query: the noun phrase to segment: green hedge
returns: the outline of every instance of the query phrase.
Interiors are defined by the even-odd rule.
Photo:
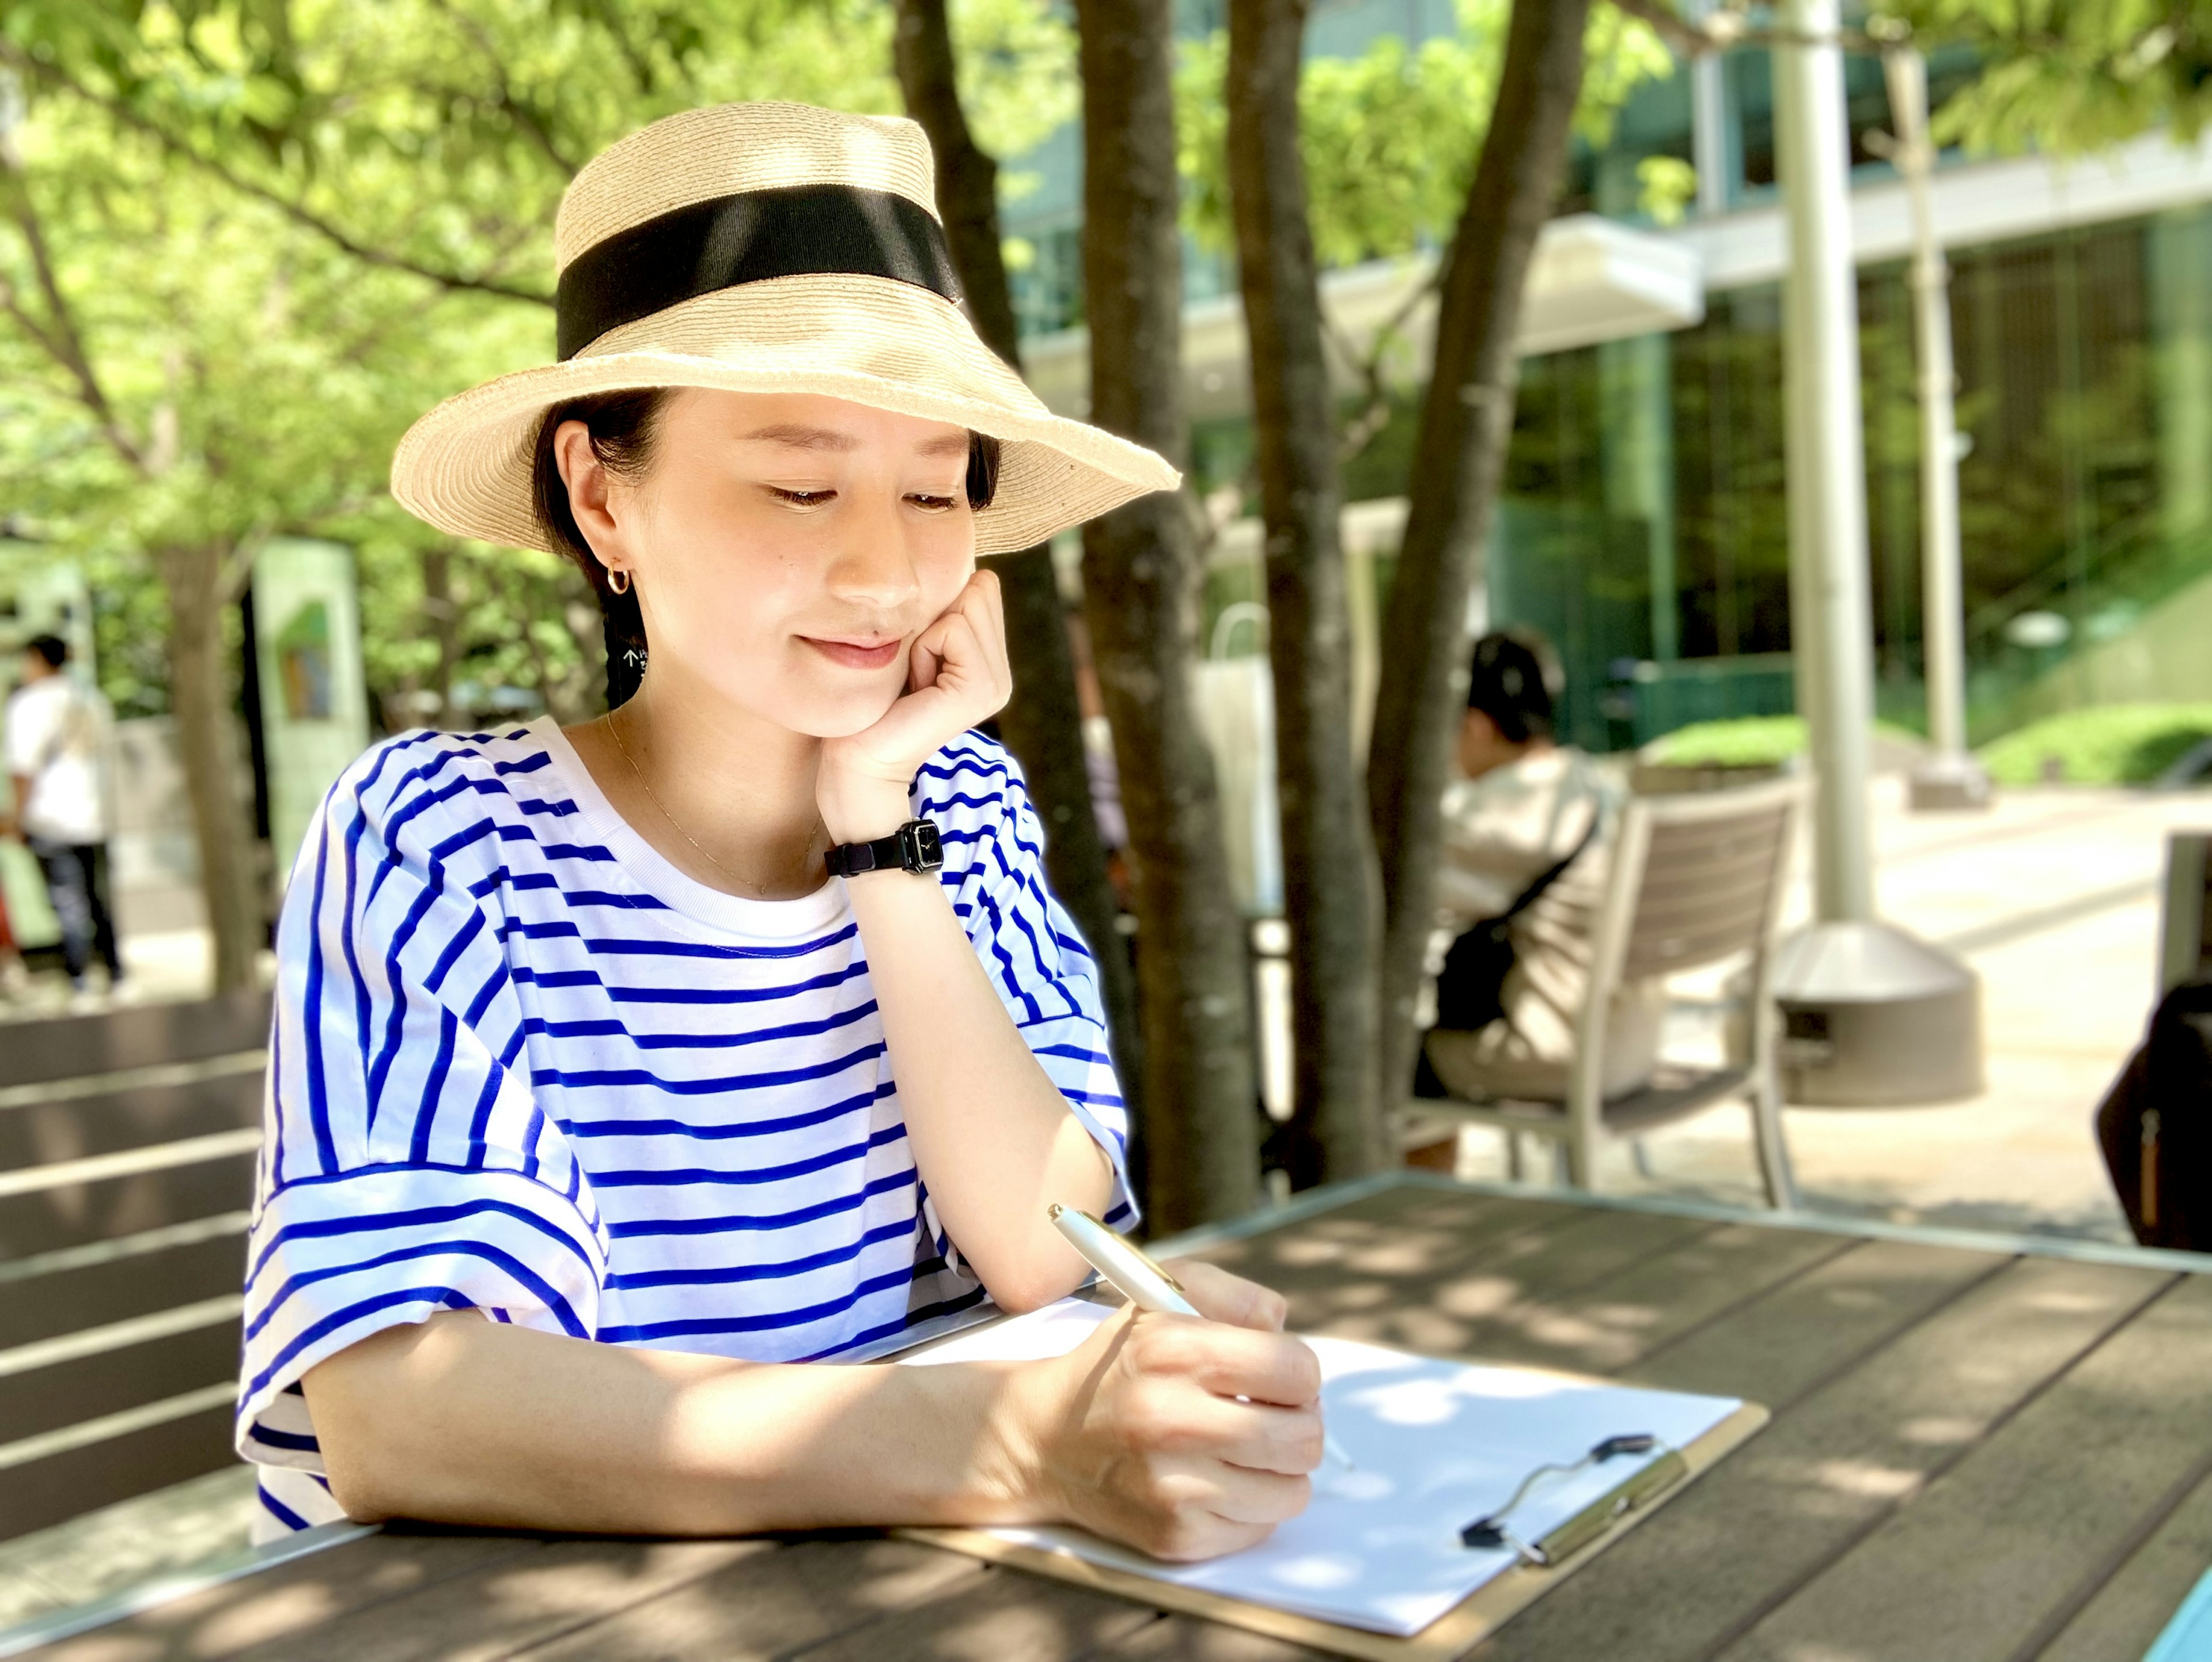
[[[2020,786],[2043,781],[2046,758],[2057,758],[2062,780],[2075,784],[2138,784],[2154,782],[2185,752],[2212,734],[2212,703],[2106,705],[2051,716],[2010,733],[1984,746],[1979,754],[1995,782]]]
[[[2045,718],[1993,741],[1978,753],[1995,782],[2009,787],[2044,782],[2046,758],[2057,758],[2059,779],[2073,784],[2121,785],[2152,783],[2195,745],[2212,736],[2212,703],[2106,705]],[[1778,764],[1804,750],[1805,724],[1796,715],[1741,718],[1692,724],[1652,741],[1641,753],[1645,763],[1681,766],[1753,766]],[[1905,729],[1876,722],[1876,734],[1911,746],[1925,742]]]
[[[1805,722],[1795,715],[1739,718],[1695,723],[1660,737],[1644,748],[1641,759],[1650,764],[1674,766],[1774,766],[1804,751],[1807,742]],[[1875,723],[1875,734],[1909,746],[1923,743],[1918,735],[1885,722]]]

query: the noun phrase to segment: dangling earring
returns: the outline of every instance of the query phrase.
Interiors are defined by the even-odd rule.
[[[631,584],[630,575],[625,568],[611,568],[608,571],[606,579],[608,587],[612,593],[617,595],[626,594],[629,590]]]

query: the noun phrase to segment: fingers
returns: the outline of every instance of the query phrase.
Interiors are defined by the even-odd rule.
[[[1184,1289],[1193,1304],[1210,1320],[1240,1327],[1280,1332],[1287,1316],[1287,1302],[1280,1294],[1202,1261],[1178,1259],[1165,1266]]]
[[[1124,1355],[1127,1363],[1140,1373],[1186,1378],[1216,1395],[1297,1409],[1316,1402],[1321,1386],[1320,1366],[1312,1350],[1289,1336],[1170,1316],[1139,1315],[1132,1324]]]
[[[1204,1458],[1247,1470],[1299,1478],[1319,1468],[1323,1456],[1322,1420],[1317,1406],[1289,1408],[1216,1396],[1184,1379],[1148,1379],[1133,1386],[1127,1409],[1133,1437],[1144,1446],[1164,1455]]]
[[[1263,1525],[1270,1529],[1302,1513],[1311,1499],[1310,1481],[1303,1474],[1285,1476],[1269,1471],[1249,1470],[1230,1465],[1218,1467],[1218,1493],[1206,1509],[1231,1523]]]
[[[975,628],[987,661],[1004,668],[1008,663],[1002,587],[997,572],[981,569],[975,573],[963,594],[962,609]],[[1006,690],[1011,691],[1010,674]]]
[[[1308,1476],[1323,1458],[1318,1362],[1305,1345],[1279,1332],[1124,1310],[1069,1356],[1042,1366],[1068,1391],[1042,1440],[1055,1514],[1171,1561],[1193,1562],[1249,1546],[1304,1508],[1312,1495]]]

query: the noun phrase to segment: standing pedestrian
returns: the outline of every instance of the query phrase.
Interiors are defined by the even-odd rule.
[[[62,933],[65,965],[80,1001],[92,997],[86,975],[95,955],[105,966],[111,992],[120,985],[123,974],[107,903],[106,756],[111,719],[107,703],[96,690],[80,685],[64,672],[70,651],[60,637],[45,634],[30,640],[23,652],[22,682],[6,703],[5,749],[15,804],[13,830],[22,837],[40,864]]]

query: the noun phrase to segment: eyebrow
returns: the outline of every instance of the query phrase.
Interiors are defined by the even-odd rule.
[[[788,447],[847,453],[860,447],[860,441],[854,435],[834,429],[797,423],[781,423],[759,429],[745,435],[746,441],[776,443]]]
[[[844,453],[859,449],[861,441],[853,435],[836,429],[799,423],[779,423],[759,429],[744,435],[745,441],[772,443],[799,449]],[[916,454],[931,457],[967,454],[972,441],[966,433],[935,436],[916,447]]]

